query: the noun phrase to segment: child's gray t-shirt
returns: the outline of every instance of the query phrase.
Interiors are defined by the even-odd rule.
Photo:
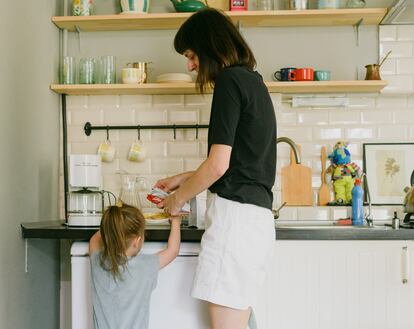
[[[127,267],[122,272],[122,277],[115,280],[111,272],[107,271],[101,267],[100,260],[101,252],[95,252],[90,255],[91,263],[92,287],[92,292],[94,323],[95,329],[147,329],[149,322],[149,308],[151,295],[156,286],[160,264],[158,255],[138,255],[129,259]]]

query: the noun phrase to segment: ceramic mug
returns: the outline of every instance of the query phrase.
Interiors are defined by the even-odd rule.
[[[150,2],[150,0],[120,0],[122,11],[123,14],[132,13],[148,13]]]
[[[145,160],[146,155],[147,151],[145,147],[143,146],[142,142],[138,140],[139,141],[135,141],[131,146],[128,155],[128,160],[130,161],[137,162],[141,162]]]
[[[126,84],[132,84],[139,83],[141,79],[140,76],[140,71],[136,68],[132,68],[128,67],[122,69],[122,82]]]
[[[294,71],[296,68],[291,67],[289,68],[282,68],[278,71],[276,71],[273,75],[273,79],[279,81],[291,81],[289,77],[290,72]]]
[[[311,68],[299,68],[289,72],[289,79],[292,81],[313,81],[314,79],[314,70]]]
[[[110,140],[106,140],[99,145],[97,153],[101,156],[102,163],[103,162],[111,162],[114,160],[115,156],[115,149],[111,144]]]
[[[314,80],[317,81],[327,81],[331,80],[331,72],[327,70],[318,70],[314,72]]]

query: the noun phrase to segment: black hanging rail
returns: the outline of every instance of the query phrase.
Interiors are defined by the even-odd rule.
[[[146,125],[124,126],[92,126],[91,122],[86,122],[84,126],[84,131],[87,136],[91,136],[92,130],[107,130],[105,131],[114,130],[138,130],[138,131],[142,130],[155,129],[174,129],[174,139],[176,134],[175,133],[176,129],[196,129],[196,136],[198,139],[198,129],[202,129],[209,128],[209,125],[194,124],[188,125],[181,124],[181,125],[177,124],[169,125]]]

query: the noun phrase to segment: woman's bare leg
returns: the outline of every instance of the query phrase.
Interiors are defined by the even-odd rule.
[[[247,329],[247,326],[251,311],[251,309],[241,310],[231,308],[211,303],[208,303],[209,316],[210,318],[212,329]]]

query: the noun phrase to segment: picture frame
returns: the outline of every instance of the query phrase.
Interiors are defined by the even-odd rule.
[[[414,143],[363,143],[363,170],[366,174],[368,183],[371,200],[372,205],[402,205],[405,195],[404,188],[410,185],[410,179],[414,169]]]

